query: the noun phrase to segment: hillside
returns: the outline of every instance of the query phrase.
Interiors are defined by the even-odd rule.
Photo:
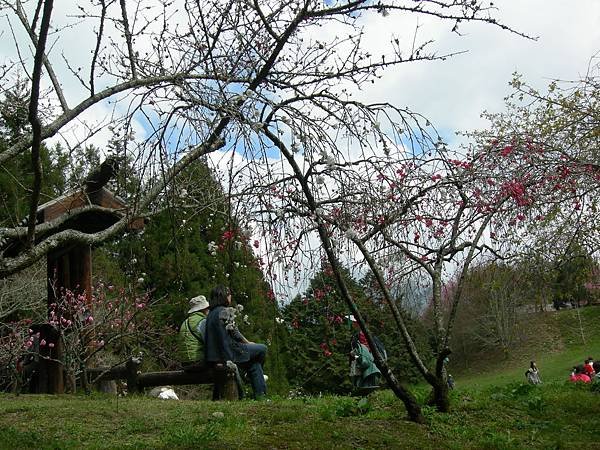
[[[468,362],[463,361],[460,354],[453,358],[450,370],[459,382],[484,386],[522,380],[530,361],[535,359],[545,382],[566,380],[573,365],[582,364],[584,359],[590,356],[600,359],[600,306],[596,305],[577,309],[529,313],[521,330],[523,337],[519,347],[510,352],[506,357],[499,352],[489,351],[480,353]]]

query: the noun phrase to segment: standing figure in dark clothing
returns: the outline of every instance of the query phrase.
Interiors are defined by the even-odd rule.
[[[212,290],[209,301],[210,309],[206,320],[205,353],[205,360],[209,363],[222,363],[231,361],[248,374],[255,398],[260,399],[266,397],[266,386],[263,368],[267,347],[263,344],[259,344],[248,341],[239,331],[235,323],[236,310],[231,305],[231,293],[228,288],[220,285]]]
[[[350,365],[350,377],[355,388],[374,388],[379,385],[381,373],[375,363],[371,349],[363,332],[361,331],[358,323],[353,315],[349,315],[348,318],[351,323],[352,327],[355,331],[351,340]],[[385,361],[387,358],[387,354],[383,345],[379,339],[374,335],[372,336],[379,351]]]

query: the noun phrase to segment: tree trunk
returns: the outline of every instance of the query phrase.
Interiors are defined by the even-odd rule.
[[[450,412],[450,406],[449,391],[448,386],[446,381],[442,379],[438,379],[435,383],[432,383],[433,391],[432,389],[431,397],[429,402],[430,406],[435,406],[438,411],[441,412],[446,413]]]

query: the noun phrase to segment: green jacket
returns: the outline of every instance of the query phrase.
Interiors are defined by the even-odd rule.
[[[199,311],[190,314],[180,327],[178,343],[179,349],[179,358],[182,363],[194,362],[204,360],[204,348],[203,339],[198,326],[202,320],[206,320],[206,315]]]

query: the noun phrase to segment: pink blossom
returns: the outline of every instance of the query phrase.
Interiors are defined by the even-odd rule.
[[[45,346],[47,342],[45,341],[47,340],[43,339],[40,341],[40,346]]]

